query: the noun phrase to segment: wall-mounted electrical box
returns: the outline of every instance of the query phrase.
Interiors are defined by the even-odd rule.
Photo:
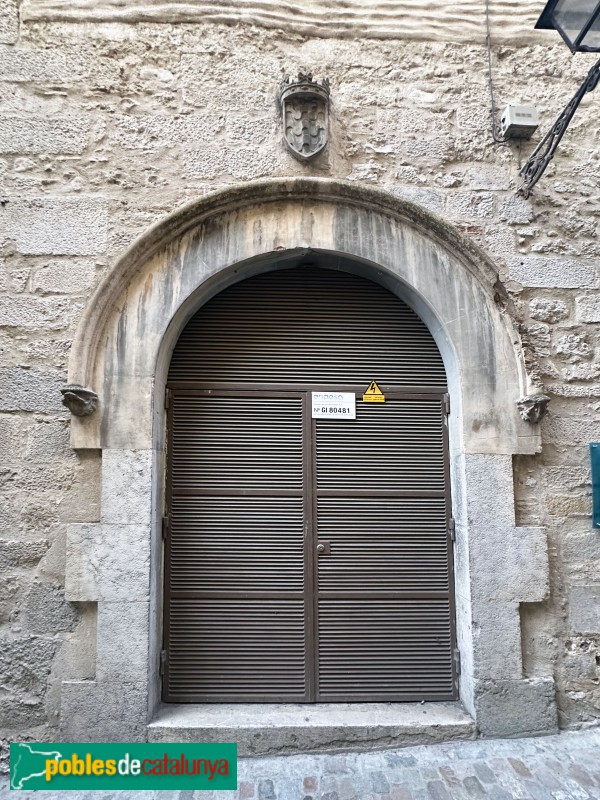
[[[537,109],[532,106],[516,105],[508,104],[505,109],[500,120],[500,133],[503,138],[508,139],[529,139],[538,127],[539,123],[539,117]]]

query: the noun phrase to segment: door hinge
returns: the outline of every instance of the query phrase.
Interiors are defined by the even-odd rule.
[[[165,390],[165,395],[164,408],[168,410],[170,408],[171,402],[171,392],[170,388]]]
[[[454,518],[450,518],[448,521],[448,533],[450,537],[451,541],[455,542],[456,536],[456,529],[455,522]]]
[[[443,397],[443,404],[444,412],[446,416],[449,416],[450,412],[450,395],[446,393]]]
[[[455,666],[455,673],[457,677],[461,675],[461,656],[459,648],[454,648],[453,653],[453,658]]]
[[[170,515],[163,516],[162,525],[162,539],[166,542],[170,534],[171,522]]]
[[[160,655],[159,669],[159,673],[162,677],[165,673],[168,663],[168,654],[166,650],[161,650]]]

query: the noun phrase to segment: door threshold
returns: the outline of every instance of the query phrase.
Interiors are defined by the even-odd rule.
[[[332,752],[390,748],[476,738],[476,723],[458,702],[425,702],[421,703],[327,703],[310,705],[302,704],[161,704],[148,727],[148,742],[237,742],[239,757],[318,752]]]

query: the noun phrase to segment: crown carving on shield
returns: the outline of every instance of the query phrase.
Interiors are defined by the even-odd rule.
[[[284,135],[284,143],[293,156],[302,161],[307,161],[318,155],[325,147],[328,141],[329,123],[330,84],[326,77],[320,83],[314,80],[311,72],[300,71],[296,80],[286,75],[281,82],[278,97],[278,104],[280,109]]]

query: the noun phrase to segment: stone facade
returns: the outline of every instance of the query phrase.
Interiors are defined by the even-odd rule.
[[[476,4],[480,28],[465,41],[451,18],[420,34],[412,9],[408,26],[392,26],[385,35],[365,17],[354,39],[339,29],[313,31],[282,20],[275,25],[177,15],[168,3],[133,3],[129,19],[105,4],[49,2],[0,0],[0,479],[2,483],[0,549],[0,735],[6,738],[57,738],[62,730],[85,737],[68,723],[83,710],[103,704],[104,721],[127,737],[144,725],[149,658],[143,644],[124,640],[116,618],[135,632],[150,625],[153,574],[143,559],[124,576],[119,571],[133,547],[151,562],[149,474],[152,444],[86,437],[88,421],[73,422],[73,450],[69,439],[70,415],[61,403],[61,387],[80,381],[66,374],[71,343],[85,339],[81,320],[91,320],[90,297],[126,251],[132,265],[147,244],[135,242],[175,210],[214,191],[246,183],[249,202],[256,195],[256,179],[315,177],[375,188],[408,207],[415,202],[463,235],[467,255],[456,256],[456,269],[479,253],[489,292],[511,319],[505,330],[527,372],[514,387],[515,399],[532,388],[551,396],[548,414],[541,423],[541,444],[499,451],[477,448],[463,471],[473,480],[494,474],[503,493],[507,549],[540,568],[526,571],[522,589],[493,600],[504,604],[512,649],[495,683],[479,687],[479,729],[507,736],[552,727],[554,699],[563,728],[591,724],[600,718],[600,542],[591,525],[591,488],[587,445],[600,437],[600,246],[596,235],[600,203],[600,156],[593,94],[581,106],[550,169],[528,202],[516,196],[518,171],[532,144],[495,145],[491,139],[483,2]],[[530,10],[507,31],[492,14],[492,71],[497,102],[527,102],[537,106],[545,129],[589,69],[593,56],[571,56],[556,35],[531,31]],[[309,164],[298,163],[283,147],[274,96],[281,76],[306,66],[330,79],[332,95],[330,142],[324,154]],[[114,650],[129,644],[133,650],[123,680],[131,707],[106,703],[115,671]],[[490,511],[465,505],[465,513],[484,534],[491,524]],[[94,540],[100,535],[113,567],[94,563]],[[510,725],[535,695],[539,717]],[[184,213],[161,240],[167,253]],[[435,218],[424,214],[422,225],[441,237]],[[152,271],[152,251],[148,248],[138,268]],[[124,499],[110,482],[118,479],[130,489]],[[106,328],[106,319],[87,331],[92,339]]]

